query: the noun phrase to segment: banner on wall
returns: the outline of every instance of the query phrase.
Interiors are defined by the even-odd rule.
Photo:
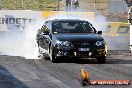
[[[36,19],[41,19],[42,18],[41,11],[37,11],[25,10],[0,10],[0,31],[21,31],[25,29],[28,25],[34,23]]]

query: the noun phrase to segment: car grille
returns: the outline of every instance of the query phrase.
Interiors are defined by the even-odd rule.
[[[72,44],[75,46],[94,46],[96,44],[93,42],[73,42]]]

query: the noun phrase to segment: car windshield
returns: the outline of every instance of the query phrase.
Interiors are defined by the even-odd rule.
[[[53,22],[52,26],[52,30],[53,34],[64,33],[95,33],[96,30],[95,29],[91,24],[85,21],[56,21],[54,22]]]

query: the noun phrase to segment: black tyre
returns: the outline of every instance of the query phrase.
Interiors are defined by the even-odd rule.
[[[43,59],[44,57],[44,56],[39,46],[38,49],[38,58]]]
[[[57,57],[56,59],[54,52],[54,50],[51,46],[50,51],[50,58],[51,62],[56,63],[57,61]]]
[[[45,53],[43,53],[42,48],[41,50],[40,46],[38,46],[38,50],[39,54],[38,52],[38,58],[48,60],[49,59],[47,54]]]
[[[104,64],[106,61],[106,56],[103,56],[96,58],[97,59],[97,63],[102,64]]]
[[[80,81],[82,86],[86,86],[91,84],[90,80],[87,78],[84,79]]]
[[[56,63],[57,61],[56,57],[52,54],[52,56],[50,58],[51,62]]]

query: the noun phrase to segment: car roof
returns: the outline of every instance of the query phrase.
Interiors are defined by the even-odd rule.
[[[78,19],[55,19],[51,21],[83,21],[87,22],[89,21]]]
[[[50,22],[63,21],[79,21],[86,22],[90,23],[88,21],[79,19],[52,19],[54,20],[49,20],[45,21],[45,23]]]

